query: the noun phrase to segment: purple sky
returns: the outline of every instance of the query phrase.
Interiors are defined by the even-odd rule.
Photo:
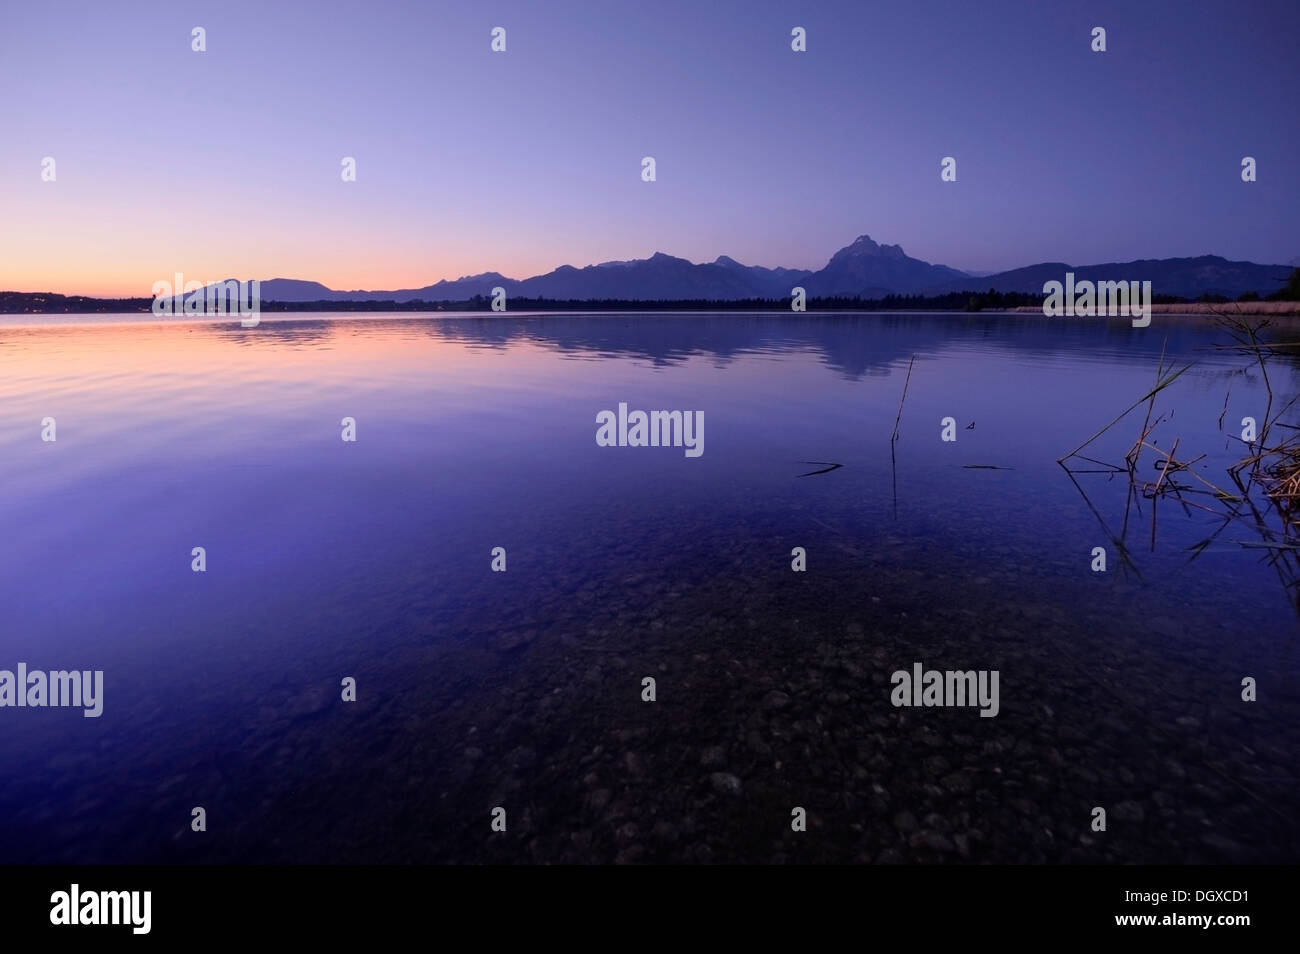
[[[146,296],[160,278],[296,277],[344,288],[408,288],[491,268],[520,279],[563,264],[643,257],[660,250],[701,262],[726,253],[745,263],[815,268],[862,232],[926,260],[973,270],[997,270],[1053,259],[1077,264],[1210,253],[1274,264],[1300,256],[1300,130],[1294,101],[1300,86],[1300,3],[1277,2],[771,2],[382,2],[44,2],[5,4],[0,34],[0,288]],[[1258,182],[1242,183],[1239,163],[1247,154],[1258,160]],[[940,182],[939,162],[956,156],[958,182]],[[794,25],[808,29],[808,52],[789,49]],[[1106,27],[1108,52],[1090,51],[1092,27]],[[507,28],[507,52],[489,50],[493,26]],[[342,157],[357,158],[357,182],[340,181]],[[657,182],[641,182],[641,157],[657,159]],[[207,30],[207,52],[189,48],[194,26]],[[57,181],[41,182],[41,161],[56,159]]]

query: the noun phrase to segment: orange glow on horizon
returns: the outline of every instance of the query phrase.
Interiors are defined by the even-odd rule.
[[[459,266],[418,268],[397,266],[341,271],[332,274],[287,268],[275,269],[271,274],[264,268],[228,266],[222,268],[180,269],[186,281],[213,282],[232,278],[268,280],[278,278],[318,282],[335,291],[368,290],[375,291],[413,289],[488,271],[500,272],[508,278],[520,279],[547,272],[563,263],[545,264],[531,267],[511,268],[498,264],[484,265],[468,262]],[[27,293],[45,293],[96,298],[151,298],[154,281],[172,282],[176,270],[129,274],[110,265],[90,265],[76,269],[56,266],[15,268],[12,258],[0,271],[0,290]]]

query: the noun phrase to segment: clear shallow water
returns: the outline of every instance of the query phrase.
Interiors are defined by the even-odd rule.
[[[1108,532],[1123,526],[1126,483],[1093,475],[1072,482],[1055,461],[1152,387],[1160,351],[1200,363],[1162,396],[1161,445],[1177,436],[1212,482],[1240,455],[1217,425],[1231,384],[1225,426],[1263,410],[1262,390],[1203,324],[1155,321],[1150,328],[1001,316],[549,316],[264,318],[261,326],[116,320],[0,321],[0,668],[104,669],[104,716],[85,720],[74,710],[0,709],[0,860],[454,861],[459,860],[1296,860],[1296,619],[1282,583],[1234,526],[1193,562],[1186,550],[1218,526],[1209,515],[1161,502],[1153,550],[1147,500],[1127,540],[1140,576],[1124,573]],[[932,668],[1001,669],[1001,715],[890,707],[888,675],[918,660]],[[595,414],[618,406],[704,411],[705,450],[597,447]],[[1140,422],[1131,419],[1087,453],[1118,461]],[[910,356],[916,356],[892,466],[889,440]],[[1123,805],[1105,836],[1088,833],[1092,805]],[[811,838],[790,840],[789,807],[808,802]],[[488,810],[512,809],[510,838],[489,839]],[[1260,703],[1239,702],[1241,676],[1260,679]],[[210,832],[189,832],[191,806],[207,807]],[[342,676],[358,678],[358,703],[337,701]],[[1273,389],[1295,394],[1296,371],[1278,367]],[[660,702],[640,702],[642,676],[658,678]],[[507,547],[508,573],[488,572],[492,547]],[[808,549],[808,573],[790,572],[791,547]],[[1088,569],[1097,545],[1111,553],[1106,575]],[[191,547],[207,548],[207,573],[190,572]],[[940,442],[940,418],[958,419],[957,442]],[[43,417],[57,418],[58,442],[39,440]],[[358,442],[340,441],[342,417],[357,419]],[[804,460],[844,465],[813,478]]]

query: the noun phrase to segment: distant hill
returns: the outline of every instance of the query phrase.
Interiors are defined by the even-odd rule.
[[[1044,282],[1063,281],[1067,271],[1075,273],[1075,281],[1151,281],[1153,294],[1176,296],[1192,299],[1208,294],[1235,298],[1246,292],[1257,292],[1263,297],[1285,286],[1292,269],[1286,265],[1264,265],[1248,262],[1232,262],[1218,256],[1208,255],[1192,258],[1157,259],[1095,265],[1075,266],[1059,262],[1039,264],[982,277],[967,277],[932,286],[923,291],[927,296],[962,291],[980,292],[989,290],[1041,294]]]
[[[334,296],[344,294],[335,292],[319,282],[277,278],[261,282],[261,294],[263,299],[283,301],[306,301],[331,300]]]
[[[648,259],[619,262],[608,262],[579,269],[563,266],[547,274],[518,282],[518,294],[524,297],[583,299],[625,298],[630,299],[703,299],[728,300],[764,297],[753,277],[746,271],[715,264],[696,264],[658,251]]]
[[[419,300],[428,301],[463,300],[479,295],[488,296],[494,286],[506,286],[508,295],[518,283],[495,272],[489,272],[452,280],[444,280],[421,288],[398,290],[363,290],[335,291],[317,282],[281,278],[266,280],[261,283],[262,300],[288,302],[388,300],[402,302]]]

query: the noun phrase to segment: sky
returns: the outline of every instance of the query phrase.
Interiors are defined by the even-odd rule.
[[[449,2],[224,0],[108,3],[43,1],[0,5],[0,289],[109,296],[149,296],[155,280],[285,277],[319,281],[335,289],[400,289],[491,270],[520,279],[558,267],[668,253],[701,262],[725,254],[747,264],[815,269],[862,233],[930,262],[989,272],[1050,260],[1081,264],[1207,254],[1273,264],[1300,257],[1300,128],[1294,99],[1300,87],[1300,4],[1292,0],[930,2],[726,0]],[[957,182],[940,181],[940,161],[957,159]],[[1241,181],[1242,157],[1257,159],[1257,182]],[[1107,52],[1091,51],[1093,27],[1105,27]],[[791,50],[793,27],[807,30],[807,52]],[[642,181],[642,157],[655,157],[657,181]],[[495,26],[506,28],[506,52],[490,50]],[[341,180],[342,158],[356,159],[356,182]],[[193,27],[206,30],[206,52],[191,50]],[[44,158],[55,159],[55,181],[41,181]]]

